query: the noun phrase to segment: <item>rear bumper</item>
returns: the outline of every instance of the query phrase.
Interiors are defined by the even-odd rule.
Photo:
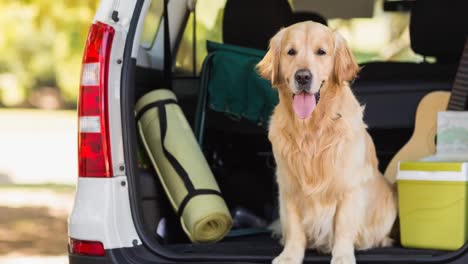
[[[173,262],[155,255],[149,251],[146,247],[141,245],[133,247],[129,248],[122,248],[106,250],[106,256],[86,256],[74,254],[69,253],[69,264],[99,264],[130,263],[134,264],[153,263],[163,264],[178,263],[188,263],[192,264],[199,263],[207,263],[209,262]],[[228,263],[227,261],[222,263]],[[212,262],[209,264],[214,264]]]
[[[162,258],[150,251],[144,246],[140,245],[135,247],[106,250],[106,256],[100,257],[85,256],[72,254],[69,254],[69,264],[97,264],[120,263],[130,263],[134,264],[147,263],[159,263],[163,264],[178,263],[188,263],[192,264],[197,263],[207,263],[205,264],[222,263],[226,264],[229,263],[265,263],[265,261],[242,261],[238,260],[228,261],[224,260],[198,261],[187,260],[183,261],[170,260]],[[358,256],[359,263],[408,263],[434,263],[457,264],[468,263],[468,248],[466,246],[460,250],[444,256],[436,256],[422,259],[421,256],[396,256],[388,255],[385,261],[382,261],[382,256],[373,256],[369,255],[365,256]],[[319,258],[318,259],[309,261],[304,261],[304,263],[319,263],[328,264],[330,259]]]
[[[79,178],[77,188],[73,210],[69,218],[68,233],[69,237],[80,240],[97,241],[103,243],[105,249],[121,248],[132,247],[136,244],[141,244],[141,241],[136,232],[133,222],[129,201],[127,177],[123,176],[108,178]]]

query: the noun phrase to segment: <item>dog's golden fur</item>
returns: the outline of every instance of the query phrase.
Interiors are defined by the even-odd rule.
[[[270,81],[278,90],[280,100],[270,120],[269,135],[277,165],[277,180],[279,187],[280,218],[282,241],[285,245],[283,252],[272,262],[277,263],[301,263],[307,247],[332,253],[332,263],[355,263],[354,249],[367,249],[373,247],[391,245],[389,234],[396,217],[396,200],[395,191],[378,170],[378,162],[374,145],[363,119],[363,109],[351,91],[348,81],[352,80],[358,71],[358,67],[344,39],[337,33],[322,25],[311,22],[302,22],[281,30],[271,39],[269,51],[257,66],[259,74]],[[308,69],[314,75],[311,89],[314,94],[320,90],[320,100],[309,118],[301,119],[296,117],[293,109],[294,73],[300,69]],[[326,50],[326,55],[319,56],[316,50],[320,48]],[[293,57],[288,53],[288,49],[294,49],[296,53]]]

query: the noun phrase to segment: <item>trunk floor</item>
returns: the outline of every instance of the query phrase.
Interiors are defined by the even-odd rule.
[[[225,239],[220,242],[211,244],[177,244],[167,245],[167,248],[178,253],[191,253],[200,254],[223,255],[243,255],[272,257],[277,255],[282,251],[282,247],[276,239],[271,238],[269,234],[263,234],[259,235],[252,235]],[[383,248],[378,248],[365,251],[357,251],[355,255],[379,255],[406,256],[410,255],[419,256],[435,256],[447,253],[447,251],[404,248],[398,245],[393,247]],[[307,256],[327,256],[327,254],[322,254],[312,250],[307,250]]]

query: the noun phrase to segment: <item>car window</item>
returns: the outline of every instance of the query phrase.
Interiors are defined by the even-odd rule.
[[[374,6],[373,16],[368,18],[354,18],[344,19],[336,18],[328,20],[329,26],[342,34],[347,39],[352,50],[358,62],[361,63],[376,61],[393,61],[420,62],[424,60],[428,62],[434,62],[433,58],[423,58],[423,56],[416,54],[411,48],[409,30],[410,16],[410,12],[387,12],[383,10],[383,0],[376,0]]]
[[[163,6],[164,0],[152,0],[146,16],[143,23],[143,28],[140,42],[143,47],[147,49],[151,48],[154,42],[154,40],[160,24],[163,12]]]
[[[376,0],[374,4],[373,16],[366,18],[332,18],[328,20],[329,27],[341,33],[348,41],[353,53],[356,57],[358,63],[362,63],[376,61],[393,61],[420,62],[424,60],[431,63],[435,59],[428,57],[424,58],[413,51],[410,45],[409,28],[410,12],[385,12],[383,9],[383,0]],[[176,56],[176,73],[179,75],[192,75],[194,71],[198,75],[200,71],[203,60],[207,56],[206,45],[206,41],[209,40],[217,42],[222,42],[222,23],[224,8],[227,0],[205,0],[197,2],[196,19],[196,70],[193,69],[193,45],[192,41],[193,31],[193,14],[191,14],[181,40],[179,48]],[[294,5],[290,3],[292,6],[294,11]],[[321,10],[316,10],[319,14]]]
[[[202,1],[198,1],[196,11],[196,69],[193,69],[193,12],[189,18],[180,43],[176,57],[176,73],[179,75],[192,75],[194,71],[198,75],[200,71],[203,60],[207,56],[206,46],[206,41],[209,40],[217,42],[222,42],[222,21],[226,0],[207,0]]]

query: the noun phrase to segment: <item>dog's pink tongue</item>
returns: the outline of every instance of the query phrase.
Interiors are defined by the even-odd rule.
[[[316,105],[316,100],[314,95],[313,94],[305,93],[295,94],[293,101],[293,108],[296,114],[300,119],[304,119],[310,116],[314,109]]]

